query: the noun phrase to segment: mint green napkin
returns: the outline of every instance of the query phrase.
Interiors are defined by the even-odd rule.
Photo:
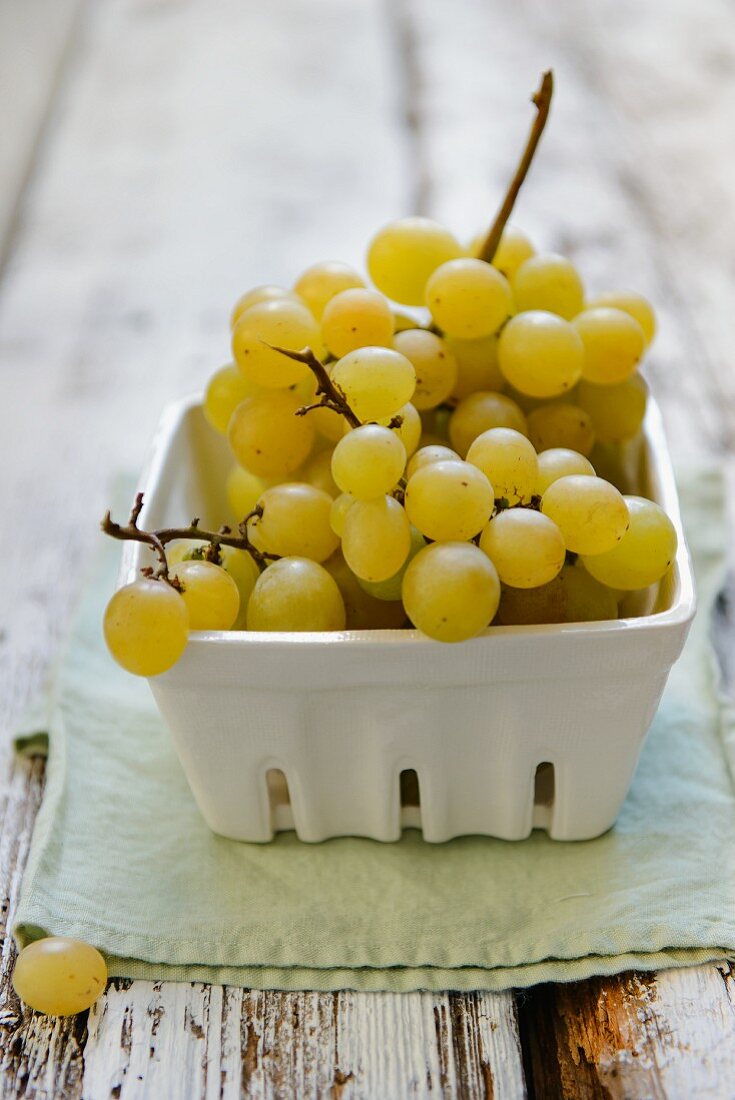
[[[674,671],[617,827],[598,840],[565,844],[551,841],[541,832],[517,844],[473,836],[435,847],[410,830],[396,845],[351,838],[304,846],[289,833],[264,846],[227,841],[210,833],[199,814],[147,685],[121,672],[106,654],[100,628],[103,607],[112,590],[119,556],[117,543],[106,543],[58,673],[47,720],[31,722],[25,749],[38,748],[38,732],[49,731],[50,751],[46,792],[36,825],[14,931],[20,945],[47,933],[70,934],[97,945],[108,956],[111,973],[123,976],[221,982],[259,988],[332,990],[494,989],[618,972],[630,968],[654,969],[722,959],[735,953],[735,729],[732,710],[716,698],[714,663],[708,643],[709,610],[721,578],[722,504],[719,478],[704,473],[684,491],[684,503],[698,574],[701,608],[683,656]]]

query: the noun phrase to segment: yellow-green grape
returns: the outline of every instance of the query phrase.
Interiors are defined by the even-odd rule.
[[[370,243],[367,260],[369,274],[378,289],[393,301],[410,306],[424,306],[426,283],[436,268],[447,261],[463,256],[463,248],[450,231],[432,220],[421,217],[409,217],[389,223],[378,232]]]
[[[323,342],[333,355],[340,357],[359,348],[368,347],[390,347],[393,341],[394,329],[393,313],[385,297],[376,291],[366,288],[341,291],[326,305],[321,322],[321,334]]]
[[[106,643],[114,659],[125,669],[133,674],[148,677],[155,676],[171,668],[180,658],[187,644],[189,628],[189,613],[181,596],[172,586],[159,580],[141,579],[128,584],[114,593],[105,610],[103,626]]]
[[[624,498],[612,484],[597,476],[581,475],[570,475],[555,480],[544,493],[542,499],[542,512],[556,523],[561,531],[568,549],[582,555],[600,554],[612,549],[623,537],[628,528],[630,520]]]
[[[434,271],[426,284],[426,303],[436,324],[441,330],[458,339],[475,339],[495,333],[512,312],[513,304],[510,285],[505,277],[494,267],[481,260],[465,257],[447,262]]]
[[[382,629],[399,629],[407,625],[407,617],[400,599],[396,601],[377,600],[361,587],[361,583],[346,563],[342,554],[339,550],[323,565],[337,583],[345,605],[346,621],[346,629],[351,630]]]
[[[639,431],[646,412],[648,388],[643,378],[639,374],[635,373],[626,380],[616,385],[598,385],[591,382],[581,381],[576,395],[580,405],[589,414],[597,438],[604,443],[621,443],[634,437]]]
[[[333,499],[338,496],[340,491],[333,478],[331,470],[331,465],[333,450],[329,448],[312,455],[298,473],[298,479],[326,493]]]
[[[414,367],[416,375],[416,387],[412,400],[413,405],[420,410],[431,409],[445,401],[453,391],[457,379],[458,369],[455,357],[444,341],[433,333],[426,330],[414,328],[397,334],[394,340],[394,348],[407,357]]]
[[[492,261],[493,266],[497,268],[508,280],[513,278],[521,264],[535,255],[535,250],[529,238],[523,231],[512,225],[506,225]]]
[[[516,403],[504,395],[497,393],[481,391],[470,395],[460,402],[452,414],[449,423],[449,436],[453,449],[464,458],[473,441],[484,432],[493,428],[502,427],[512,428],[524,435],[528,434],[526,418]]]
[[[597,296],[587,303],[587,308],[607,307],[622,310],[627,313],[637,321],[643,330],[647,345],[651,343],[656,333],[656,319],[654,310],[645,297],[634,292],[624,291],[619,292],[611,291]]]
[[[559,396],[573,387],[581,377],[584,359],[584,347],[581,337],[573,325],[551,312],[538,310],[516,314],[504,328],[498,341],[498,362],[503,375],[516,389],[529,396],[542,398]]]
[[[362,421],[394,416],[413,397],[416,381],[414,368],[406,357],[393,349],[378,347],[365,347],[348,353],[331,368],[331,379],[344,395],[353,412]]]
[[[486,475],[474,465],[458,460],[429,463],[419,469],[408,481],[405,493],[405,509],[411,523],[423,534],[434,541],[459,541],[472,538],[482,529],[489,519],[494,507],[494,490]]]
[[[565,605],[564,590],[561,579],[565,569],[561,573],[545,584],[530,588],[516,588],[504,585],[502,589],[496,620],[498,625],[534,625],[565,622]]]
[[[394,324],[394,332],[397,333],[410,329],[415,329],[420,322],[417,319],[404,312],[393,310]]]
[[[560,528],[547,516],[528,508],[511,508],[499,512],[487,525],[481,533],[479,547],[493,562],[503,583],[518,588],[533,588],[548,583],[560,572],[565,560],[566,548]]]
[[[290,350],[301,350],[305,347],[319,348],[321,343],[318,325],[309,309],[302,303],[286,298],[262,302],[251,307],[242,315],[232,333],[232,351],[236,364],[246,379],[262,387],[280,389],[296,384],[309,375],[309,367],[272,349],[280,346]]]
[[[592,419],[588,413],[577,405],[566,402],[553,401],[552,403],[540,406],[528,414],[528,427],[530,439],[537,451],[542,452],[551,448],[566,448],[588,456],[595,442],[595,435]]]
[[[262,516],[255,516],[249,521],[248,530],[252,543],[258,550],[283,557],[300,557],[323,563],[337,548],[339,541],[330,524],[332,498],[325,492],[302,482],[292,482],[275,486],[265,490],[258,503],[262,510]]]
[[[506,428],[496,428],[484,432],[473,441],[467,453],[467,462],[479,468],[492,484],[495,497],[504,499],[512,506],[521,502],[529,503],[538,490],[538,461],[535,449],[529,439],[515,430]]]
[[[300,301],[293,291],[274,285],[263,285],[252,289],[241,296],[237,301],[231,312],[230,323],[230,328],[234,329],[245,311],[258,304],[269,301],[283,300]]]
[[[410,564],[404,576],[402,590],[403,604],[412,623],[428,637],[444,642],[458,642],[474,637],[487,628],[496,613],[500,597],[500,585],[497,572],[489,558],[471,542],[440,542],[431,544],[419,552]]]
[[[220,557],[222,566],[233,579],[239,592],[239,612],[231,629],[238,630],[245,629],[247,605],[254,586],[260,574],[260,569],[250,553],[234,547],[220,546]]]
[[[565,257],[552,253],[534,255],[519,266],[511,280],[511,285],[516,307],[519,312],[532,311],[547,311],[567,320],[574,318],[584,307],[584,288],[578,272],[572,263]]]
[[[297,412],[302,406],[301,401],[289,391],[270,391],[250,398],[237,407],[232,416],[228,429],[228,438],[231,449],[237,461],[249,471],[259,477],[284,477],[297,469],[308,457],[314,442],[314,428],[308,416],[296,416]]]
[[[677,535],[673,524],[662,508],[653,502],[640,497],[630,496],[624,498],[628,509],[630,521],[627,532],[614,548],[604,553],[581,558],[585,567],[595,579],[611,588],[626,591],[645,588],[661,579],[674,560],[677,548]]]
[[[450,396],[457,403],[476,391],[500,391],[506,382],[498,364],[497,349],[498,340],[495,334],[473,340],[458,340],[448,337],[444,341],[454,355],[458,368],[457,379]]]
[[[218,370],[209,380],[203,400],[203,412],[210,425],[221,434],[225,434],[233,411],[240,403],[256,392],[257,387],[246,379],[236,367],[229,365]]]
[[[346,627],[345,606],[337,583],[322,565],[310,559],[301,557],[284,557],[274,562],[260,575],[251,595],[247,610],[247,630],[252,631],[304,632],[340,631]]]
[[[595,471],[590,461],[583,455],[568,448],[551,448],[538,455],[538,492],[543,494],[553,482],[563,477],[574,475],[595,476]]]
[[[582,340],[584,347],[583,378],[587,381],[603,385],[611,385],[623,382],[634,373],[645,349],[645,337],[640,324],[625,311],[606,307],[586,309],[575,318],[573,323]]]
[[[441,444],[430,444],[419,449],[410,460],[407,467],[406,474],[407,479],[410,479],[417,471],[425,466],[436,462],[447,461],[455,461],[459,460],[459,455],[448,447]]]
[[[170,570],[171,578],[178,580],[182,587],[181,596],[188,611],[190,630],[230,630],[237,619],[240,609],[240,594],[234,579],[224,568],[210,561],[191,559],[180,562]]]
[[[334,533],[341,539],[344,531],[344,525],[347,512],[355,502],[355,498],[346,493],[343,493],[334,499],[330,508],[330,525]]]
[[[403,508],[393,497],[385,496],[373,500],[356,501],[343,518],[342,552],[349,567],[360,579],[371,581],[383,581],[391,577],[401,568],[409,552],[411,543],[410,523]]]
[[[392,416],[377,419],[377,423],[387,428],[395,418],[400,418],[401,423],[396,427],[390,429],[396,434],[403,444],[408,456],[412,455],[418,446],[422,431],[422,421],[418,411],[413,403],[409,402],[404,405]]]
[[[337,485],[342,492],[348,493],[357,499],[364,500],[382,496],[394,488],[404,473],[406,462],[406,451],[399,437],[388,428],[375,424],[366,424],[348,433],[336,444],[332,457],[332,474]]]
[[[596,580],[580,565],[565,565],[559,577],[563,595],[564,609],[564,622],[581,622],[604,621],[618,618],[618,607],[616,595],[610,588]]]
[[[52,936],[33,941],[21,951],[16,962],[12,979],[15,992],[28,1007],[49,1016],[70,1016],[89,1009],[103,993],[107,982],[107,966],[99,950],[84,942],[64,936]]]
[[[312,410],[308,413],[308,417],[321,437],[335,444],[349,429],[349,424],[343,415],[327,407]],[[309,399],[308,403],[313,403],[318,399],[314,398]]]
[[[252,510],[266,487],[266,481],[237,464],[232,467],[227,477],[225,488],[228,502],[233,516],[239,524]]]
[[[419,551],[427,545],[424,536],[412,525],[411,530],[411,542],[408,555],[401,569],[391,577],[384,581],[374,582],[363,580],[358,578],[358,582],[367,593],[378,600],[392,602],[401,600],[403,578],[410,563]]]
[[[325,307],[336,295],[345,290],[364,287],[364,280],[355,270],[346,264],[336,261],[324,261],[311,266],[304,271],[294,285],[294,291],[307,305],[317,320],[321,319]]]

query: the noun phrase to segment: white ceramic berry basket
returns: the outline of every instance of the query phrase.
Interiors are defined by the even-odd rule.
[[[539,826],[557,840],[581,840],[606,832],[617,818],[670,670],[682,649],[695,609],[694,579],[681,525],[676,489],[658,409],[650,402],[643,440],[622,455],[626,486],[661,503],[677,527],[679,548],[675,565],[660,585],[630,601],[631,617],[601,623],[491,628],[474,640],[452,646],[432,641],[413,630],[349,631],[338,633],[194,632],[180,662],[149,682],[204,818],[214,831],[229,838],[257,842],[272,840],[275,831],[294,828],[304,842],[351,834],[394,842],[405,826],[419,826],[426,841],[439,842],[470,833],[517,841]],[[164,412],[140,486],[146,501],[140,524],[150,527],[185,524],[196,514],[211,528],[229,516],[223,486],[231,462],[226,443],[206,425],[198,396],[176,403]],[[120,583],[128,583],[151,558],[146,547],[128,542],[123,549]]]

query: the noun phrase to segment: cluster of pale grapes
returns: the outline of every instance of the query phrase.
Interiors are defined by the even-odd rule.
[[[306,270],[291,289],[263,285],[240,297],[231,316],[233,363],[215,372],[205,392],[204,413],[212,428],[226,436],[235,462],[225,486],[235,522],[247,515],[247,541],[268,558],[256,560],[247,550],[182,540],[168,550],[174,586],[142,578],[114,594],[105,618],[106,639],[115,657],[131,671],[150,676],[170,667],[185,647],[189,630],[322,631],[415,627],[431,638],[449,642],[469,639],[493,624],[509,625],[615,619],[622,594],[657,583],[671,565],[677,548],[674,526],[660,507],[646,498],[623,496],[611,482],[595,475],[596,457],[637,435],[644,416],[648,390],[637,369],[656,328],[653,310],[643,297],[626,291],[588,297],[575,265],[561,255],[538,253],[523,231],[506,226],[491,264],[477,257],[482,241],[464,248],[448,229],[426,218],[408,218],[386,225],[371,242],[366,261],[373,288],[347,264],[324,261]],[[325,365],[332,392],[326,396],[308,362],[282,353],[307,348]]]

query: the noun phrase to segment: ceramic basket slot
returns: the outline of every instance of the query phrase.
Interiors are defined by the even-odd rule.
[[[646,733],[694,612],[693,580],[658,411],[651,402],[642,440],[610,458],[610,469],[600,470],[628,491],[640,491],[661,502],[677,526],[681,543],[676,563],[661,585],[626,600],[626,618],[604,623],[492,628],[480,638],[453,647],[431,642],[415,631],[351,631],[338,634],[274,634],[201,632],[194,634],[180,663],[150,683],[200,809],[212,830],[245,841],[269,841],[277,831],[293,828],[305,842],[350,834],[395,841],[404,827],[420,827],[427,842],[475,833],[520,840],[537,826],[559,840],[587,839],[612,826],[627,792]],[[149,527],[184,522],[197,513],[204,523],[218,525],[228,515],[223,486],[231,462],[225,442],[206,425],[198,399],[187,399],[165,412],[140,488],[147,494],[143,519]],[[148,550],[136,544],[124,544],[120,582],[128,582],[147,559]]]

